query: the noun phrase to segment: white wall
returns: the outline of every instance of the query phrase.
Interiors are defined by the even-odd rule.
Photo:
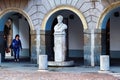
[[[13,39],[14,39],[16,34],[19,34],[19,21],[17,17],[13,17],[13,25],[12,23],[13,31]]]
[[[120,33],[120,17],[114,17],[114,16],[113,14],[110,18],[110,52],[111,58],[120,58],[120,35],[119,37]]]
[[[83,37],[84,33],[83,35],[83,27],[81,22],[79,18],[80,17],[75,16],[74,20],[69,19],[69,49],[76,50],[83,50],[83,43],[84,45]]]
[[[27,22],[27,20],[26,22],[24,18],[20,18],[22,19],[19,19],[19,33],[21,41],[23,48],[27,48],[28,50],[29,46],[29,26]]]
[[[114,17],[113,14],[110,18],[110,50],[115,51],[120,51],[120,35],[119,37],[120,33],[120,17]]]

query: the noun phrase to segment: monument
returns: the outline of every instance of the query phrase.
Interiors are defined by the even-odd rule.
[[[55,61],[60,62],[61,61],[65,61],[66,51],[66,35],[65,30],[67,29],[67,25],[62,22],[63,18],[60,14],[57,18],[58,22],[55,26],[54,29],[54,49],[55,57]]]
[[[69,66],[73,65],[74,62],[72,61],[66,61],[66,34],[65,30],[67,29],[67,25],[62,22],[63,20],[63,16],[59,15],[57,17],[58,22],[54,27],[54,49],[53,47],[54,51],[54,61],[49,61],[48,64],[50,66]]]

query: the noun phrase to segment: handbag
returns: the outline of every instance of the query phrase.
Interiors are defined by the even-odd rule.
[[[10,49],[8,48],[6,48],[5,53],[9,53],[10,51]]]

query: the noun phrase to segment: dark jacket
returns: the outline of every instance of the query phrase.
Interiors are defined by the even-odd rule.
[[[11,44],[11,48],[14,49],[20,49],[21,48],[22,50],[22,45],[20,39],[19,40],[13,39],[12,43]]]

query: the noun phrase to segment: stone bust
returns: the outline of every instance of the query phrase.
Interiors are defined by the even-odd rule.
[[[57,17],[58,23],[55,25],[54,30],[54,34],[58,33],[59,34],[65,34],[65,29],[67,29],[67,25],[62,22],[63,20],[63,16],[59,15]]]

